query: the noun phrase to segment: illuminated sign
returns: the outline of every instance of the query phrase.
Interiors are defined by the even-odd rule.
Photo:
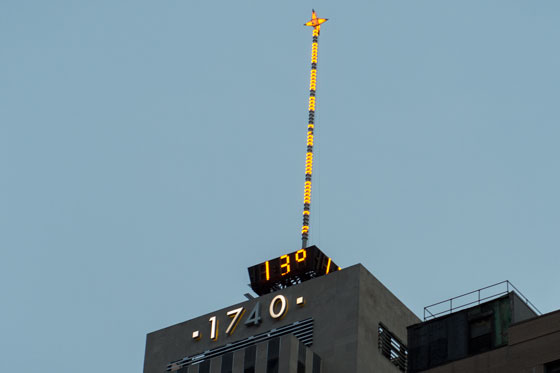
[[[306,280],[327,274],[341,269],[337,265],[316,246],[311,246],[253,266],[248,268],[250,278],[251,288],[259,295],[263,295],[301,282]]]
[[[275,320],[280,320],[284,317],[288,310],[288,299],[283,295],[276,295],[270,302],[268,310],[271,318]],[[226,316],[232,319],[225,331],[225,334],[229,336],[232,335],[242,318],[245,312],[245,307],[240,307],[226,312]],[[257,301],[252,310],[244,321],[245,326],[258,326],[261,322],[261,303]],[[217,315],[213,315],[208,319],[209,327],[208,336],[213,341],[217,341],[219,334],[219,323]],[[194,330],[192,333],[192,339],[196,341],[201,339],[203,333],[199,330]],[[296,300],[296,305],[303,307],[305,304],[304,298],[300,296]]]
[[[261,301],[233,309],[212,314],[207,320],[209,324],[196,323],[196,328],[191,328],[193,345],[203,342],[202,344],[206,350],[201,353],[193,354],[171,362],[167,366],[167,371],[175,372],[192,365],[198,364],[202,361],[224,354],[224,349],[237,350],[284,335],[291,334],[295,335],[304,345],[309,346],[313,343],[313,318],[309,317],[287,324],[276,325],[273,329],[263,332],[258,329],[262,323],[270,326],[270,321],[276,323],[283,319],[287,314],[303,308],[307,301],[302,295],[290,296],[279,294],[270,299],[262,308]],[[248,332],[239,332],[241,339],[236,339],[234,333],[239,327],[252,329],[251,336],[243,338]],[[231,342],[224,345],[227,341]]]

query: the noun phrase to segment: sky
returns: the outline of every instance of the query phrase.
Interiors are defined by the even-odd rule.
[[[5,0],[0,3],[0,339],[0,371],[83,372],[141,372],[147,333],[244,301],[249,281],[246,267],[299,249],[303,190],[311,29],[302,26],[310,17],[312,8],[329,21],[322,26],[319,47],[314,175],[310,240],[343,268],[360,262],[421,318],[424,306],[508,279],[543,313],[559,309],[560,217],[559,129],[560,109],[559,2],[503,0],[343,1],[229,1],[173,0],[71,1]]]

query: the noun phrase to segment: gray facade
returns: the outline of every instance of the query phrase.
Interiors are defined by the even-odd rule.
[[[501,347],[482,353],[477,354],[423,371],[427,373],[560,373],[560,310],[510,325],[508,332],[508,343]]]
[[[144,373],[161,373],[167,371],[178,371],[182,373],[229,372],[329,373],[350,372],[401,372],[398,352],[392,347],[388,350],[381,347],[381,341],[394,342],[382,346],[401,346],[398,341],[406,341],[408,325],[419,323],[419,319],[384,286],[360,264],[238,304],[233,305],[179,324],[148,334],[145,354]],[[246,351],[255,351],[255,366],[250,370],[252,355]],[[241,314],[235,326],[235,314]],[[274,366],[274,359],[278,359],[278,365]]]
[[[408,327],[409,372],[446,373],[560,373],[560,310],[540,316],[530,309],[516,293],[512,292],[504,296],[470,308]]]
[[[179,366],[173,367],[170,370],[179,373],[222,373],[245,372],[263,372],[270,371],[296,373],[321,373],[321,360],[319,356],[313,352],[293,335],[289,334],[228,352],[209,359],[204,359],[199,362],[179,368]]]

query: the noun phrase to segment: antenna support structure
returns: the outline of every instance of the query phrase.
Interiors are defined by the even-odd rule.
[[[318,48],[318,40],[320,32],[320,25],[328,20],[326,19],[318,18],[315,11],[312,9],[312,19],[303,25],[313,27],[313,37],[311,55],[311,66],[309,90],[309,112],[307,132],[307,146],[305,164],[305,176],[304,195],[303,222],[301,231],[302,239],[302,248],[306,248],[308,244],[309,232],[312,182],[313,160],[314,131],[315,125],[316,90],[317,76]]]

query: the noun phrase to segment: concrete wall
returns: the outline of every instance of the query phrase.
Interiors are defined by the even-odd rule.
[[[413,313],[377,279],[363,267],[360,267],[358,330],[358,351],[357,372],[398,372],[395,366],[385,357],[378,352],[378,328],[380,321],[392,333],[405,344],[407,339],[407,326],[420,322],[417,316]]]
[[[516,323],[536,317],[537,315],[515,292],[511,292],[511,298],[513,314],[512,317],[512,322]]]
[[[148,334],[147,338],[144,368],[144,373],[162,373],[171,362],[225,345],[311,317],[314,319],[314,341],[311,349],[322,358],[323,373],[358,372],[400,372],[377,350],[377,326],[381,320],[401,341],[406,341],[406,325],[419,322],[418,318],[408,309],[360,264],[248,301],[230,306],[170,327]],[[280,294],[288,299],[288,311],[281,320],[271,318],[268,310],[271,299]],[[229,311],[242,306],[246,311],[234,333],[229,336],[223,332],[231,319],[225,314]],[[260,303],[262,322],[257,326],[246,326],[244,323],[257,303]],[[219,332],[217,341],[210,340],[208,336],[210,325],[208,319],[215,315],[219,322]],[[203,336],[199,341],[192,340],[192,333],[198,329]],[[305,297],[305,306],[296,306],[297,297]]]

